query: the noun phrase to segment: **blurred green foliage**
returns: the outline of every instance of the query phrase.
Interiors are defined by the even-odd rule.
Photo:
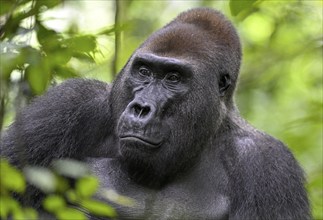
[[[322,123],[323,119],[322,64],[322,25],[322,1],[318,0],[309,1],[303,0],[278,1],[260,0],[250,0],[210,1],[206,0],[188,1],[117,1],[89,1],[2,0],[0,10],[0,51],[1,55],[0,80],[0,127],[9,125],[12,121],[16,111],[35,95],[43,93],[49,85],[54,84],[71,77],[85,77],[111,81],[115,75],[114,69],[120,70],[131,54],[149,34],[167,23],[180,12],[193,7],[204,6],[219,9],[234,22],[241,37],[244,55],[236,101],[241,113],[252,124],[285,142],[290,148],[306,172],[308,181],[307,187],[310,196],[314,219],[323,219],[323,164],[322,160],[323,150]],[[91,179],[85,194],[92,192],[95,187],[95,180]],[[50,200],[55,201],[59,207],[64,204],[60,198],[54,197]],[[11,185],[19,192],[22,182],[17,180],[17,186]],[[13,170],[10,175],[20,178]],[[73,215],[72,210],[67,210],[68,215]],[[95,206],[91,202],[86,204],[90,207]]]
[[[12,216],[13,220],[24,219],[39,219],[48,218],[48,216],[38,212],[34,209],[24,205],[24,201],[17,200],[14,196],[13,192],[23,195],[27,189],[27,183],[32,185],[48,195],[42,200],[42,206],[46,211],[60,220],[71,219],[79,219],[77,220],[87,219],[86,213],[90,213],[97,216],[113,218],[117,215],[114,209],[105,203],[91,198],[98,190],[99,184],[98,179],[90,174],[89,170],[85,164],[72,160],[59,160],[55,161],[51,169],[32,166],[27,166],[23,169],[23,173],[8,163],[6,159],[0,159],[0,215],[1,219],[7,219]]]

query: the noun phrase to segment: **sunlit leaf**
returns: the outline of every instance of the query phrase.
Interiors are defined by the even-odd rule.
[[[51,66],[60,65],[65,65],[71,59],[72,55],[72,50],[71,52],[68,48],[60,46],[57,46],[57,48],[52,48],[52,50],[47,52],[47,57],[49,62]]]
[[[108,36],[114,33],[116,29],[115,28],[115,27],[111,28],[108,28],[103,30],[98,33],[98,35],[108,35]],[[121,31],[125,29],[126,28],[121,29],[121,27],[119,31]]]
[[[231,14],[234,16],[236,16],[241,12],[245,10],[247,10],[251,9],[253,5],[257,0],[230,0],[230,2],[229,2]]]
[[[55,213],[60,211],[66,207],[66,203],[63,197],[58,195],[48,195],[43,201],[43,207],[48,211],[52,213]]]
[[[38,214],[36,210],[32,208],[24,208],[23,211],[25,219],[32,220],[37,220],[38,218]]]
[[[92,63],[95,63],[95,61],[93,57],[87,54],[82,53],[78,52],[75,52],[71,55],[74,57],[80,60]]]
[[[14,210],[12,213],[13,219],[18,220],[23,219],[27,219],[25,217],[22,209],[16,209],[18,210]]]
[[[63,66],[55,66],[54,69],[55,75],[59,76],[65,79],[69,78],[78,77],[79,77],[79,73],[78,75],[75,70],[69,67]]]
[[[38,7],[45,6],[47,9],[52,8],[60,4],[61,2],[62,4],[62,0],[39,0],[37,1],[36,2],[36,7]]]
[[[30,46],[27,46],[20,48],[20,56],[24,58],[25,62],[25,63],[34,64],[38,64],[40,61],[42,57],[41,52],[35,48],[34,48]]]
[[[115,191],[110,189],[108,190],[101,190],[100,193],[103,196],[107,199],[117,204],[124,206],[133,207],[136,203],[137,202],[133,199],[126,196],[120,195]]]
[[[32,90],[34,94],[39,95],[43,93],[46,89],[49,83],[50,79],[49,69],[47,64],[46,64],[43,59],[39,64],[40,65],[30,65],[26,68],[25,73],[25,75],[30,87]]]
[[[244,20],[243,24],[243,28],[245,35],[249,40],[250,41],[255,43],[264,44],[264,41],[269,40],[269,39],[271,35],[274,30],[274,25],[272,20],[270,17],[258,12],[250,15]]]
[[[0,217],[3,219],[7,219],[6,217],[11,214],[16,212],[19,214],[23,215],[22,212],[20,204],[14,199],[10,197],[1,195],[0,198]]]
[[[25,175],[28,182],[40,189],[44,192],[47,193],[54,192],[55,190],[56,185],[55,180],[55,175],[48,169],[40,167],[34,167],[28,166],[23,169]]]
[[[7,18],[6,22],[1,28],[3,32],[3,34],[0,38],[1,39],[11,38],[14,37],[19,27],[21,20],[22,19],[16,18],[15,18],[11,15]]]
[[[65,42],[68,46],[70,48],[75,51],[82,52],[91,52],[95,50],[96,46],[96,39],[95,37],[90,35],[85,35],[87,36],[82,36],[74,37],[69,39]]]
[[[82,200],[81,205],[83,207],[89,211],[89,212],[94,214],[97,215],[107,217],[116,217],[117,215],[116,211],[110,206],[105,203],[89,199],[84,199],[86,200]]]
[[[62,46],[60,40],[61,40],[61,36],[55,31],[44,26],[41,22],[37,21],[36,24],[37,32],[37,38],[39,42],[42,46],[42,49],[45,51],[50,51],[59,49]]]
[[[25,191],[25,189],[26,185],[25,180],[22,174],[19,170],[12,166],[5,160],[1,159],[0,164],[0,186],[4,187],[15,192],[21,193]]]
[[[22,63],[20,57],[18,53],[13,53],[7,52],[9,53],[4,53],[0,54],[0,64],[1,62],[0,69],[1,79],[9,79],[10,75],[13,70],[17,68],[18,65]]]
[[[66,220],[70,219],[70,220],[74,219],[81,220],[85,220],[87,219],[85,215],[85,214],[78,210],[71,208],[66,208],[56,213],[56,218],[57,216],[58,220]]]
[[[11,1],[9,2],[14,2],[14,3],[11,8],[8,4],[9,1],[6,0],[2,0],[0,1],[1,5],[1,12],[8,13],[9,11],[9,16],[6,17],[5,22],[1,29],[4,33],[0,38],[2,39],[9,38],[13,38],[17,33],[17,29],[20,28],[20,24],[24,19],[35,15],[39,12],[37,7],[28,7],[29,11],[23,10],[24,11],[18,10],[14,10],[22,6],[22,7],[27,3],[31,1],[29,0],[21,0],[18,2]],[[3,10],[2,8],[3,5]]]
[[[2,15],[10,12],[13,8],[15,4],[15,2],[11,0],[1,0],[0,3],[0,15]]]
[[[53,162],[52,165],[55,171],[64,176],[75,178],[82,177],[87,175],[91,172],[86,164],[75,160],[69,159],[61,159]]]
[[[76,203],[78,201],[78,197],[75,191],[73,190],[68,190],[66,193],[66,194],[68,201],[73,202],[71,203]]]
[[[57,192],[63,193],[64,192],[70,187],[69,182],[66,178],[62,177],[63,176],[56,175],[56,188]]]
[[[46,89],[50,79],[49,65],[45,57],[41,55],[41,52],[36,49],[29,46],[20,49],[19,62],[22,63],[26,64],[28,66],[25,71],[25,76],[29,85],[33,92],[33,93],[38,95],[43,93],[42,92]]]
[[[8,216],[10,212],[10,207],[7,201],[8,197],[0,196],[0,215],[1,219],[7,219]]]
[[[77,179],[76,186],[76,192],[82,197],[89,197],[93,195],[96,191],[98,189],[99,183],[98,179],[96,177],[90,176],[86,176],[88,177],[84,177],[78,180]]]

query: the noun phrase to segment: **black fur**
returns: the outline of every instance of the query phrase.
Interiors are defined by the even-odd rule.
[[[84,160],[88,157],[92,157],[89,163],[100,179],[102,187],[109,187],[138,201],[135,207],[116,207],[121,219],[254,219],[285,219],[298,220],[310,218],[309,204],[304,186],[303,172],[290,152],[281,142],[266,134],[255,129],[241,118],[233,102],[233,96],[238,77],[241,58],[241,52],[239,38],[233,26],[220,12],[209,9],[199,8],[182,13],[173,21],[155,33],[136,50],[111,87],[107,84],[93,80],[77,79],[68,80],[37,99],[22,111],[1,140],[1,154],[6,156],[15,164],[21,167],[25,163],[48,166],[53,159],[66,157]],[[37,207],[37,202],[31,200]]]

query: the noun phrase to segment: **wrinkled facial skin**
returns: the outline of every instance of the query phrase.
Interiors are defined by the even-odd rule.
[[[127,147],[127,144],[134,144],[138,150],[142,150],[147,153],[154,149],[158,149],[169,138],[172,125],[167,124],[169,118],[172,118],[176,110],[169,112],[175,101],[180,101],[186,96],[190,89],[190,80],[192,73],[190,69],[178,60],[160,57],[149,54],[141,54],[135,57],[131,65],[129,73],[125,81],[133,98],[124,111],[121,116],[119,123],[118,133],[123,146]]]

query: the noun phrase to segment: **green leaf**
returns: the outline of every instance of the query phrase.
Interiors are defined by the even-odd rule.
[[[19,63],[19,59],[16,59],[20,56],[19,55],[18,53],[13,53],[7,52],[9,53],[1,53],[0,56],[0,63],[1,63],[0,67],[1,79],[6,80],[10,78],[10,75],[13,70],[17,68],[17,66]]]
[[[20,50],[20,56],[24,61],[24,63],[32,64],[36,65],[39,64],[42,58],[41,52],[38,50],[32,47],[28,46],[24,47],[23,46]]]
[[[60,211],[66,207],[66,203],[63,197],[58,195],[50,195],[46,197],[43,202],[43,207],[48,211],[52,213],[55,213]]]
[[[60,4],[61,2],[62,4],[62,0],[39,0],[37,1],[36,2],[36,7],[39,7],[44,6],[48,9],[52,8]]]
[[[84,163],[71,159],[59,159],[61,160],[57,160],[53,161],[52,165],[55,171],[61,175],[74,178],[79,178],[87,175],[91,172],[90,171],[87,165]]]
[[[17,1],[11,0],[1,0],[0,3],[0,16],[2,16],[2,18],[5,13],[6,15],[6,19],[4,19],[4,25],[3,23],[1,29],[2,34],[0,37],[1,40],[8,38],[10,39],[16,36],[18,28],[20,28],[20,24],[24,19],[37,14],[39,12],[37,8],[28,6],[27,8],[25,4],[29,2],[30,4],[30,0],[21,0]],[[26,10],[21,10],[23,8]]]
[[[257,0],[230,0],[229,4],[231,13],[233,16],[237,16],[240,12],[251,9],[253,5]]]
[[[137,202],[133,199],[122,195],[120,195],[113,190],[109,189],[110,190],[102,189],[104,190],[100,190],[100,195],[101,195],[107,199],[117,204],[124,206],[133,207],[136,203]]]
[[[60,42],[62,37],[55,31],[44,26],[41,22],[37,21],[36,20],[37,36],[38,42],[42,45],[42,49],[47,52],[49,51],[58,50],[61,46],[62,43]]]
[[[85,199],[87,200],[82,200],[80,204],[83,208],[87,209],[90,213],[101,216],[108,217],[116,217],[117,215],[116,211],[110,206],[102,202],[89,199]]]
[[[68,190],[70,188],[69,181],[65,178],[61,176],[57,175],[55,176],[56,180],[56,191],[62,193],[66,192],[66,190]]]
[[[10,211],[10,207],[7,201],[9,197],[0,196],[0,215],[1,219],[7,219],[8,216]]]
[[[28,166],[24,168],[23,171],[28,182],[40,189],[44,192],[47,193],[54,192],[56,187],[55,176],[50,170],[45,168],[39,167],[34,167]]]
[[[12,191],[19,193],[23,193],[25,191],[26,185],[25,180],[21,172],[17,169],[12,166],[5,160],[1,159],[0,164],[0,186]]]
[[[79,76],[74,69],[64,66],[56,66],[55,65],[54,70],[55,75],[59,76],[65,79],[69,78],[78,77],[79,77]]]
[[[75,52],[71,55],[74,57],[80,60],[92,63],[95,63],[95,61],[93,57],[87,54],[82,53],[78,52]]]
[[[76,190],[77,194],[81,197],[90,197],[95,193],[98,188],[99,184],[99,182],[97,178],[92,176],[87,176],[89,177],[84,177],[80,179],[76,182]]]
[[[50,76],[48,66],[45,62],[40,62],[39,65],[31,65],[26,68],[25,72],[25,76],[28,82],[28,83],[34,94],[39,95],[43,93],[46,89],[49,84],[50,80]]]
[[[10,12],[13,8],[15,4],[15,2],[11,0],[1,0],[0,3],[0,15],[2,15]]]
[[[58,220],[65,220],[69,219],[85,220],[87,219],[84,213],[81,212],[75,209],[71,208],[66,208],[56,213],[56,218],[57,216]]]
[[[83,52],[88,53],[94,51],[96,48],[96,39],[94,36],[90,35],[84,35],[86,36],[82,36],[74,37],[69,39],[65,42],[70,49],[77,52]]]
[[[107,28],[103,30],[96,34],[99,35],[107,35],[108,36],[114,34],[116,30],[115,27],[111,27]],[[120,31],[124,30],[120,28],[122,30],[118,30]]]
[[[41,55],[41,52],[36,49],[29,46],[22,48],[20,51],[19,59],[23,60],[22,63],[29,64],[25,71],[25,76],[33,93],[39,95],[43,93],[47,87],[49,83],[50,79],[50,75],[49,66],[47,60],[44,56]]]
[[[20,204],[15,200],[12,198],[8,196],[0,196],[0,217],[3,219],[7,219],[8,215],[12,214],[13,213],[17,212],[17,213],[22,215],[22,212]]]
[[[75,191],[73,190],[69,190],[66,192],[66,196],[69,202],[73,203],[77,203],[78,199],[78,197]]]
[[[52,67],[53,66],[60,65],[64,65],[70,60],[72,56],[72,52],[67,48],[62,46],[63,45],[58,45],[57,48],[52,48],[52,50],[47,52],[47,56],[49,61]]]
[[[37,220],[38,218],[38,214],[36,210],[32,208],[24,208],[23,211],[25,219],[32,220]]]
[[[6,38],[11,38],[15,36],[17,30],[18,30],[21,20],[18,18],[13,18],[13,16],[12,15],[8,16],[6,23],[0,28],[3,30],[3,34],[0,38],[2,40]]]
[[[13,220],[17,220],[26,219],[25,217],[22,209],[16,209],[18,210],[14,210],[12,214],[13,218]]]

